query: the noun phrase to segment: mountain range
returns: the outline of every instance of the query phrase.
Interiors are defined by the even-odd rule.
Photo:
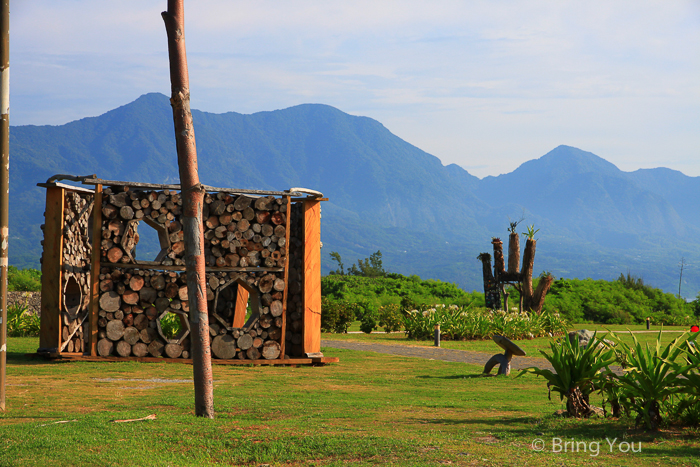
[[[507,174],[479,179],[455,164],[444,166],[439,159],[396,137],[380,123],[370,118],[353,116],[327,105],[305,104],[285,109],[246,115],[233,112],[215,114],[193,110],[201,183],[217,186],[278,190],[301,186],[318,190],[330,199],[322,207],[323,272],[331,269],[330,251],[338,251],[347,265],[380,249],[387,270],[454,282],[468,290],[482,290],[479,253],[490,250],[491,237],[507,237],[508,222],[522,220],[519,231],[532,224],[539,228],[535,271],[548,270],[557,277],[614,279],[628,271],[652,285],[678,293],[680,259],[691,265],[683,273],[682,296],[694,297],[700,289],[700,274],[692,266],[700,263],[700,217],[695,203],[700,199],[700,178],[663,168],[623,172],[613,164],[589,152],[563,145]],[[172,115],[168,97],[153,92],[102,115],[55,126],[15,126],[11,128],[10,263],[22,267],[38,267],[45,191],[35,186],[57,172],[78,175],[95,174],[104,179],[165,183],[179,183]]]

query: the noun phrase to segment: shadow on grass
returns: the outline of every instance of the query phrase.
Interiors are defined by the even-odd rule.
[[[539,418],[530,416],[520,417],[487,417],[469,418],[474,414],[465,414],[465,418],[415,418],[411,420],[422,424],[471,427],[481,425],[490,429],[497,438],[501,439],[511,437],[530,437],[544,439],[557,438],[569,440],[590,440],[603,442],[607,439],[612,440],[617,438],[617,442],[628,441],[659,444],[667,440],[677,440],[682,439],[690,441],[697,440],[697,435],[692,431],[679,430],[675,427],[667,428],[658,432],[648,432],[641,428],[633,428],[634,422],[629,419],[573,419],[550,415]],[[684,456],[700,457],[700,447],[694,446],[686,446],[660,450],[655,447],[654,453],[665,453],[671,457]]]
[[[22,352],[15,352],[7,351],[7,363],[9,364],[32,365],[36,365],[54,363],[67,363],[57,360],[50,360],[40,356],[33,354],[29,354]]]
[[[442,376],[424,375],[419,375],[415,378],[426,379],[434,379],[457,380],[464,379],[485,378],[496,377],[496,374],[487,374],[479,373],[481,374],[457,375]]]

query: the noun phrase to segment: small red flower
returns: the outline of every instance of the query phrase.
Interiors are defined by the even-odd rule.
[[[700,331],[700,327],[697,325],[692,325],[691,328],[691,332],[696,333]]]

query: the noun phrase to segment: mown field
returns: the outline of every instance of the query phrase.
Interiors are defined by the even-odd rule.
[[[324,354],[340,357],[340,363],[321,367],[214,367],[216,418],[210,421],[193,417],[193,395],[191,366],[176,364],[100,363],[53,363],[24,356],[38,347],[38,338],[9,338],[7,411],[0,414],[0,465],[40,466],[75,465],[123,466],[128,465],[183,466],[198,465],[345,466],[394,465],[398,466],[481,465],[700,465],[699,429],[670,427],[655,435],[635,429],[632,419],[604,419],[572,420],[552,415],[564,406],[558,399],[548,400],[545,381],[529,375],[522,377],[480,377],[481,367],[470,365],[324,348]],[[115,424],[114,420],[139,418],[153,414],[156,420]],[[542,452],[532,449],[539,446],[539,439],[545,444]],[[571,443],[564,453],[563,442]],[[607,440],[614,443],[612,453]]]
[[[569,331],[584,329],[596,331],[598,337],[605,339],[608,332],[612,331],[625,342],[629,344],[633,344],[633,339],[629,331],[635,331],[634,336],[642,345],[655,345],[659,330],[663,330],[659,341],[662,345],[666,345],[684,332],[688,331],[688,327],[682,326],[667,326],[656,328],[652,327],[651,332],[646,332],[646,325],[607,325],[583,323],[569,325]],[[404,332],[387,333],[380,330],[367,334],[360,331],[359,322],[354,322],[346,334],[336,333],[322,333],[323,339],[329,339],[393,345],[428,346],[434,346],[434,340],[416,340],[407,338]],[[498,353],[498,346],[489,338],[479,340],[469,340],[461,341],[441,340],[441,348],[490,353]],[[550,343],[553,339],[546,337],[516,340],[517,344],[531,357],[542,357],[540,350],[550,351]]]

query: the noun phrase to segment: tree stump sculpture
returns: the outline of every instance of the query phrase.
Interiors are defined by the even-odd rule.
[[[532,226],[528,227],[528,232],[523,234],[527,236],[522,261],[522,267],[520,267],[520,244],[518,235],[514,230],[518,223],[511,223],[509,238],[507,269],[503,251],[503,242],[498,238],[494,238],[492,242],[494,254],[493,275],[491,271],[491,256],[487,253],[482,253],[476,258],[482,261],[483,269],[484,289],[486,297],[486,307],[498,310],[501,306],[501,296],[505,297],[504,306],[508,309],[508,295],[505,290],[505,284],[513,285],[520,293],[520,311],[532,311],[536,313],[541,313],[546,295],[554,279],[549,273],[542,275],[537,288],[533,290],[533,278],[534,260],[537,240],[533,237],[537,230]]]

